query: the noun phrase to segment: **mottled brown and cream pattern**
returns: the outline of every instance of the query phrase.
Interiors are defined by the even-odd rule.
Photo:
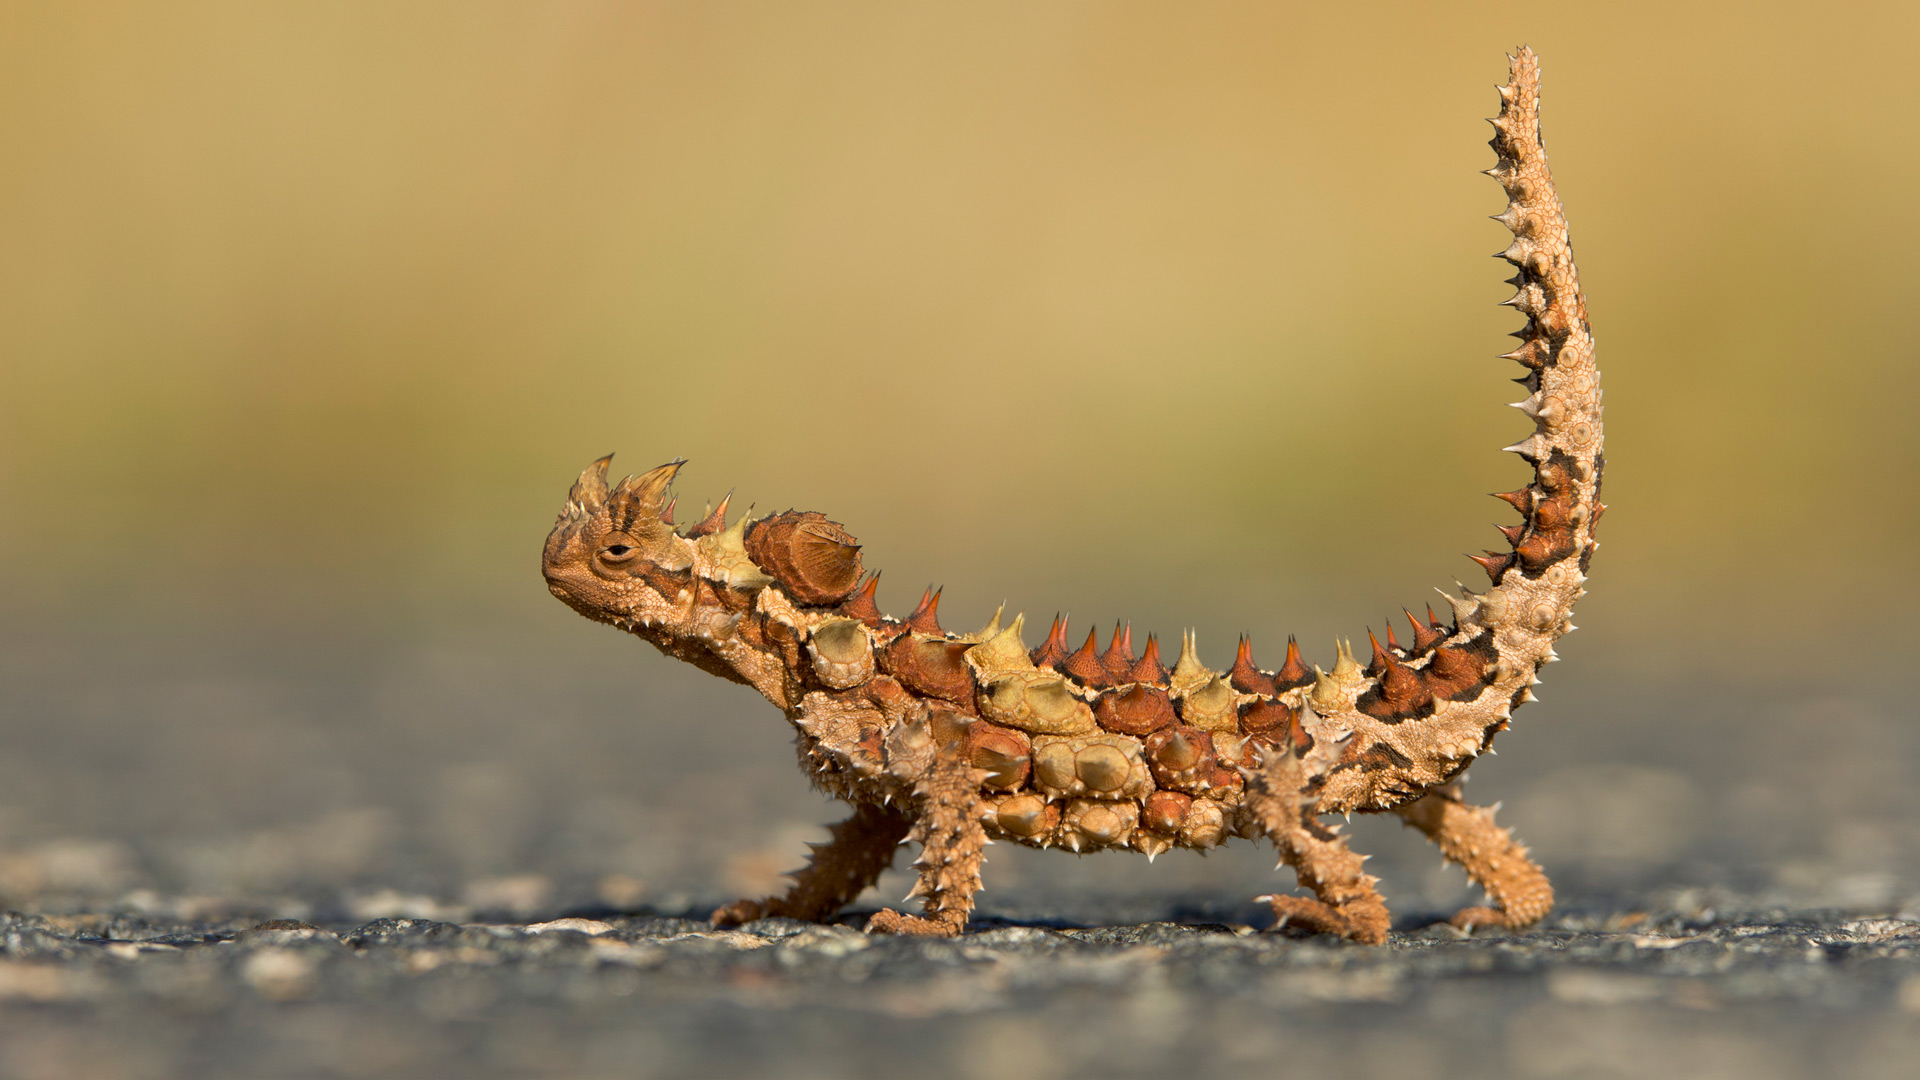
[[[668,494],[679,460],[610,486],[604,457],[582,472],[544,548],[544,571],[551,592],[585,616],[620,627],[703,670],[755,687],[794,725],[802,766],[819,786],[856,806],[783,897],[741,901],[714,912],[719,923],[770,915],[826,919],[878,879],[903,839],[918,841],[918,916],[883,909],[870,930],[950,936],[965,927],[990,838],[1078,852],[1124,847],[1152,857],[1175,846],[1208,849],[1234,837],[1267,838],[1312,896],[1267,897],[1280,921],[1369,943],[1384,941],[1390,918],[1374,883],[1326,815],[1396,811],[1485,887],[1492,905],[1459,912],[1456,925],[1527,926],[1552,909],[1552,886],[1491,811],[1462,803],[1455,780],[1507,725],[1570,622],[1594,549],[1603,459],[1599,374],[1564,219],[1538,135],[1538,61],[1524,47],[1513,60],[1492,142],[1509,206],[1497,219],[1512,230],[1513,306],[1528,319],[1509,358],[1522,365],[1533,432],[1509,448],[1535,467],[1531,484],[1498,496],[1521,514],[1504,550],[1476,557],[1492,579],[1487,592],[1447,596],[1450,620],[1408,613],[1410,640],[1370,638],[1366,662],[1343,641],[1329,670],[1307,664],[1291,639],[1278,671],[1260,669],[1245,639],[1227,671],[1207,667],[1187,633],[1169,670],[1152,636],[1137,655],[1130,627],[1117,626],[1104,650],[1093,633],[1074,649],[1059,617],[1037,648],[1025,644],[1023,615],[959,635],[939,625],[939,593],[930,590],[903,621],[882,614],[855,537],[817,512],[790,512],[728,524],[725,504],[695,525],[676,531]]]

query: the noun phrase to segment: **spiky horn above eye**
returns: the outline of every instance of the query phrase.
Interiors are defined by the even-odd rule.
[[[594,512],[605,506],[609,490],[607,476],[613,454],[608,454],[598,459],[584,469],[570,490],[567,508],[567,516],[578,516]]]
[[[615,527],[623,531],[658,531],[649,527],[660,524],[659,519],[666,505],[666,492],[675,475],[685,463],[684,459],[676,459],[639,475],[627,477],[605,497],[613,516]]]

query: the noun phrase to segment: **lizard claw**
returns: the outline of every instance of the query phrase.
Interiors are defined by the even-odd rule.
[[[954,937],[960,932],[960,926],[943,921],[908,915],[889,909],[883,909],[870,918],[864,930],[869,934],[892,934],[904,936],[939,937]]]
[[[1331,934],[1364,944],[1381,944],[1387,939],[1387,923],[1385,909],[1377,905],[1354,905],[1352,914],[1319,900],[1305,897],[1270,894],[1255,898],[1257,902],[1269,903],[1278,920],[1271,929],[1276,931],[1292,925],[1312,933]]]
[[[728,927],[741,925],[765,917],[765,906],[762,901],[742,899],[715,909],[710,916],[710,923],[717,927]]]
[[[1484,927],[1507,929],[1513,927],[1513,923],[1506,913],[1498,909],[1485,906],[1471,906],[1459,910],[1447,922],[1457,929],[1468,932]]]

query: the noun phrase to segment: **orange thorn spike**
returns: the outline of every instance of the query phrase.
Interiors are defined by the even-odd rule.
[[[1366,673],[1376,675],[1387,668],[1391,660],[1390,656],[1378,641],[1369,627],[1368,634],[1372,652],[1372,657]]]
[[[876,595],[880,572],[875,571],[868,575],[856,593],[843,602],[840,609],[841,614],[877,626],[883,616],[877,604]]]
[[[1118,622],[1109,646],[1102,659],[1110,671],[1130,669],[1134,662],[1131,640],[1131,624]]]
[[[939,625],[937,617],[937,609],[942,590],[930,586],[913,613],[906,619],[906,624],[910,630],[931,635],[943,635],[944,631]]]
[[[1301,658],[1296,639],[1289,634],[1287,651],[1284,664],[1275,677],[1277,688],[1290,689],[1313,681],[1313,674]]]
[[[1523,515],[1530,515],[1532,507],[1531,489],[1523,488],[1508,492],[1494,493],[1490,496],[1506,502]]]
[[[1414,652],[1422,655],[1444,638],[1445,634],[1441,628],[1433,624],[1431,608],[1428,607],[1429,625],[1424,625],[1409,611],[1405,611],[1406,616],[1413,629],[1414,637]]]
[[[1491,581],[1497,584],[1501,575],[1510,564],[1512,556],[1507,553],[1489,551],[1484,555],[1472,555],[1466,556],[1479,564],[1488,574]]]
[[[1057,665],[1056,669],[1070,675],[1088,686],[1101,687],[1110,683],[1106,669],[1099,656],[1097,645],[1097,629],[1090,629],[1087,639],[1081,647]]]
[[[689,528],[686,534],[687,538],[696,538],[724,531],[727,524],[727,514],[733,492],[729,491],[716,506],[699,522]]]
[[[1066,643],[1066,617],[1056,614],[1046,640],[1031,652],[1030,659],[1036,666],[1053,667],[1068,657],[1069,653]]]
[[[1138,661],[1132,665],[1126,677],[1130,681],[1142,683],[1163,683],[1167,677],[1167,673],[1160,660],[1157,636],[1150,634],[1142,655]]]
[[[1250,636],[1242,634],[1235,661],[1229,673],[1229,684],[1241,692],[1270,695],[1276,692],[1274,679],[1258,669],[1252,658]]]

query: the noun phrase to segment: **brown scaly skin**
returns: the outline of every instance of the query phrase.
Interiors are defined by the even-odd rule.
[[[1538,66],[1524,47],[1512,64],[1492,142],[1510,206],[1498,219],[1516,234],[1504,257],[1518,268],[1512,305],[1529,319],[1510,358],[1527,367],[1525,411],[1537,430],[1510,448],[1536,467],[1532,484],[1502,496],[1525,520],[1505,528],[1510,550],[1477,557],[1493,582],[1487,593],[1449,597],[1453,624],[1411,616],[1412,644],[1373,641],[1364,667],[1343,642],[1330,672],[1306,666],[1292,641],[1278,672],[1257,668],[1246,640],[1226,673],[1204,667],[1189,634],[1169,672],[1152,637],[1136,657],[1130,630],[1117,627],[1108,647],[1070,648],[1060,618],[1037,649],[1022,642],[1023,616],[962,636],[940,628],[934,591],[903,621],[883,616],[873,598],[878,575],[862,577],[858,542],[820,514],[791,512],[727,525],[725,503],[701,522],[676,532],[666,489],[683,463],[675,461],[609,488],[606,457],[583,472],[545,546],[543,568],[551,592],[585,616],[626,629],[671,655],[757,689],[794,724],[802,766],[818,785],[857,807],[783,897],[740,901],[713,914],[723,924],[769,915],[827,919],[884,872],[902,838],[917,840],[921,917],[883,909],[869,930],[951,936],[967,923],[989,838],[1068,850],[1210,848],[1234,836],[1269,838],[1312,896],[1266,897],[1282,923],[1371,943],[1385,941],[1390,919],[1372,878],[1323,814],[1395,811],[1464,867],[1495,905],[1461,911],[1455,925],[1525,927],[1552,909],[1551,885],[1492,812],[1460,802],[1456,779],[1507,724],[1565,631],[1594,549],[1602,465],[1599,375],[1562,213],[1538,138]]]

